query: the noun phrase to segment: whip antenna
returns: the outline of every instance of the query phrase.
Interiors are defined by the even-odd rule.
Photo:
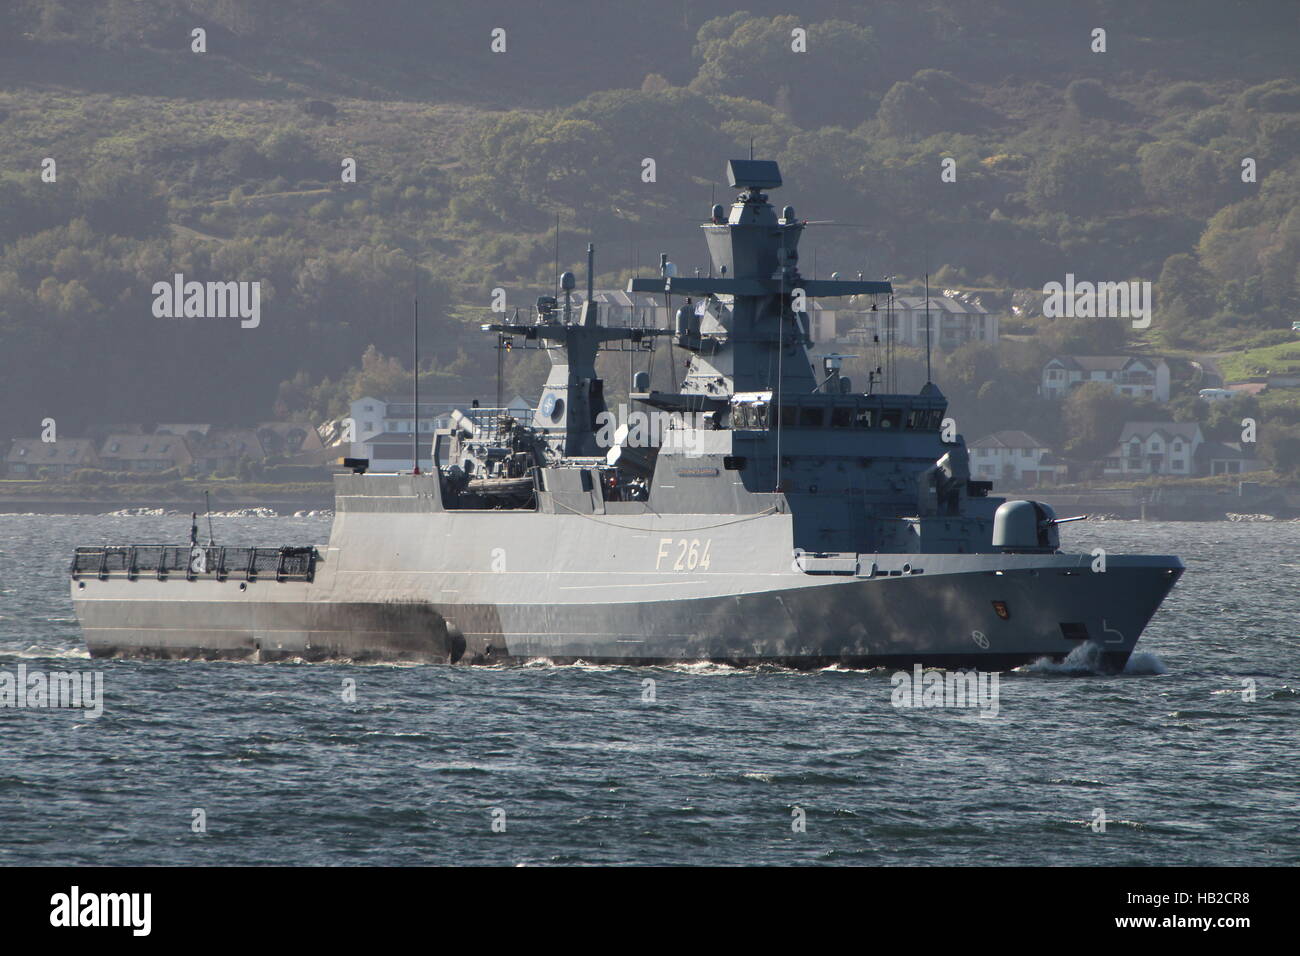
[[[419,387],[418,382],[419,368],[418,321],[418,294],[413,301],[413,439],[412,443],[413,463],[413,474],[420,475],[419,460],[419,425],[420,421],[419,408]]]

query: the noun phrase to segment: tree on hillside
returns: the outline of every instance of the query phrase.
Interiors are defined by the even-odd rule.
[[[1027,183],[1026,197],[1031,207],[1040,212],[1063,212],[1069,215],[1095,218],[1106,213],[1127,208],[1136,194],[1136,178],[1132,153],[1128,149],[1094,138],[1040,155],[1033,164]]]
[[[1139,149],[1138,156],[1142,185],[1148,199],[1161,205],[1203,216],[1212,213],[1233,197],[1229,177],[1237,170],[1233,160],[1211,150],[1180,141],[1160,141],[1148,144]]]
[[[1064,449],[1067,456],[1085,460],[1096,460],[1105,456],[1116,444],[1125,421],[1154,420],[1163,417],[1163,413],[1153,403],[1137,400],[1117,394],[1110,385],[1099,382],[1087,382],[1070,392],[1064,400],[1062,415],[1065,433],[1069,436]]]
[[[1129,319],[1086,318],[1057,318],[1044,336],[1044,343],[1053,353],[1069,355],[1105,355],[1119,353],[1126,347],[1129,325]]]
[[[1163,342],[1174,347],[1189,347],[1199,343],[1203,335],[1210,327],[1210,321],[1216,310],[1216,281],[1201,266],[1196,256],[1186,253],[1180,253],[1167,258],[1153,290],[1158,306],[1158,320],[1153,321]]]
[[[881,130],[885,135],[902,139],[918,139],[943,130],[944,112],[936,99],[916,84],[909,81],[903,81],[894,84],[883,97],[876,116]]]
[[[1261,415],[1258,399],[1254,396],[1246,395],[1237,395],[1227,401],[1214,402],[1207,407],[1202,425],[1203,433],[1207,439],[1225,442],[1235,442],[1240,441],[1242,429],[1241,420],[1247,416],[1258,421]]]
[[[489,116],[476,123],[466,135],[467,169],[474,171],[459,183],[460,196],[452,208],[469,214],[475,206],[518,224],[540,225],[551,221],[554,209],[564,209],[580,223],[635,208],[643,214],[660,208],[686,212],[681,204],[691,199],[682,187],[696,177],[715,181],[720,172],[720,158],[735,150],[734,141],[721,129],[728,115],[706,96],[675,87],[658,94],[626,89],[595,94],[569,108],[539,115],[514,112]],[[655,182],[643,182],[643,160],[655,160]]]
[[[692,55],[701,64],[691,87],[703,92],[747,97],[775,106],[782,89],[786,87],[795,123],[809,129],[831,122],[856,126],[854,119],[846,120],[846,104],[861,103],[879,82],[879,71],[873,67],[877,51],[872,29],[835,19],[812,23],[799,16],[756,17],[745,11],[707,21],[699,30]],[[807,52],[795,52],[792,48],[796,28],[806,30]]]
[[[1300,475],[1300,427],[1274,424],[1264,430],[1261,437],[1260,448],[1263,457],[1280,476],[1293,477]]]
[[[1066,103],[1081,117],[1120,120],[1130,117],[1133,109],[1125,102],[1112,97],[1098,80],[1091,78],[1073,80],[1065,90]]]
[[[921,69],[908,81],[895,83],[882,100],[876,116],[882,133],[902,139],[918,139],[944,132],[961,132],[988,135],[989,129],[1004,122],[1005,118],[977,102],[970,86],[949,72],[936,69]]]

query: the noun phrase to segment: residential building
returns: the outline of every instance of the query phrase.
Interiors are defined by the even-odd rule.
[[[194,460],[185,438],[167,434],[142,435],[136,434],[110,434],[103,441],[99,450],[100,466],[107,470],[144,472],[156,472],[174,468],[187,472]]]
[[[1238,443],[1225,443],[1213,441],[1206,441],[1198,448],[1195,456],[1198,474],[1205,475],[1238,474],[1263,469],[1265,465],[1257,456],[1253,445]]]
[[[927,299],[923,296],[895,296],[891,307],[882,299],[875,302],[875,312],[857,302],[856,316],[851,322],[846,309],[831,319],[840,328],[839,337],[870,341],[872,335],[878,335],[882,343],[888,340],[891,332],[894,345],[923,348],[927,346]],[[935,351],[947,352],[970,342],[996,344],[999,338],[999,317],[987,310],[973,296],[969,300],[950,294],[930,297],[928,315],[930,344]],[[850,332],[849,328],[858,328],[859,332]]]
[[[1199,474],[1195,455],[1205,440],[1198,423],[1150,422],[1128,422],[1123,426],[1117,444],[1105,459],[1103,473],[1108,476],[1127,476],[1166,475],[1190,477]]]
[[[814,343],[832,343],[848,335],[852,330],[863,327],[863,317],[859,312],[848,309],[841,309],[832,304],[824,305],[821,300],[812,300],[809,304],[809,328],[807,332]]]
[[[1164,403],[1170,399],[1170,371],[1163,359],[1138,356],[1057,356],[1049,360],[1043,368],[1040,394],[1045,398],[1062,399],[1074,388],[1086,382],[1101,382],[1110,386],[1117,394]]]
[[[266,451],[261,442],[256,431],[251,428],[213,428],[204,435],[189,439],[193,460],[193,472],[199,475],[236,475],[242,459],[247,459],[251,462],[261,462],[266,456]]]
[[[39,439],[14,439],[5,458],[5,472],[10,478],[65,477],[79,469],[97,467],[99,463],[95,441],[82,438],[66,438],[51,442],[45,442]]]
[[[1055,456],[1043,442],[1023,431],[1009,430],[997,432],[976,441],[969,446],[972,476],[981,480],[994,480],[1021,486],[1034,486],[1057,483],[1065,478],[1066,464]]]

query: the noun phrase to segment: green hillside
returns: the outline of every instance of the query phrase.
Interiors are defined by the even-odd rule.
[[[494,391],[496,354],[477,330],[495,287],[521,307],[554,281],[557,216],[561,267],[581,270],[586,242],[597,243],[598,285],[620,284],[668,250],[684,272],[707,261],[695,226],[725,190],[723,160],[749,150],[780,161],[787,185],[777,197],[817,221],[802,244],[804,271],[900,275],[906,287],[929,271],[937,288],[984,289],[986,305],[1023,303],[1068,273],[1098,281],[1151,280],[1156,291],[1152,328],[1138,333],[1126,321],[1045,319],[1031,310],[1004,323],[1021,334],[993,350],[971,345],[939,359],[935,370],[967,437],[1021,427],[1062,448],[1073,438],[1064,410],[1037,398],[1038,372],[1047,355],[1133,349],[1180,359],[1170,415],[1212,422],[1187,361],[1212,355],[1226,377],[1252,377],[1287,360],[1300,308],[1300,84],[1296,75],[1297,12],[1293,3],[1184,0],[1042,4],[1030,0],[752,3],[742,13],[722,4],[486,3],[452,12],[409,0],[387,3],[16,0],[0,14],[0,438],[35,434],[48,415],[69,435],[89,421],[254,421],[276,415],[334,416],[361,392],[403,388],[412,296],[427,319],[424,388],[460,395]],[[259,280],[264,320],[255,331],[227,321],[154,318],[151,287],[178,272],[190,280]],[[1262,416],[1261,446],[1282,471],[1294,470],[1300,403],[1279,393],[1233,406]],[[507,388],[528,391],[543,370],[539,362],[511,358]],[[904,358],[905,387],[919,385],[920,360]],[[956,182],[941,181],[942,159],[955,159]],[[356,160],[357,182],[342,181],[343,160]],[[193,29],[205,30],[206,52],[192,52]],[[1092,52],[1096,27],[1106,29],[1106,52]],[[56,161],[57,181],[42,181],[44,159]],[[491,51],[495,29],[505,30],[505,52]],[[807,53],[791,49],[798,30],[806,31]],[[654,159],[655,182],[643,182],[644,159]]]

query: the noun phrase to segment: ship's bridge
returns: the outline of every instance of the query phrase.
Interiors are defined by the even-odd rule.
[[[730,426],[733,430],[769,430],[791,428],[868,429],[880,431],[936,431],[940,429],[947,406],[946,399],[936,391],[928,395],[866,395],[862,394],[785,396],[781,398],[779,420],[773,409],[773,395],[771,391],[738,392],[732,396],[729,404]]]

